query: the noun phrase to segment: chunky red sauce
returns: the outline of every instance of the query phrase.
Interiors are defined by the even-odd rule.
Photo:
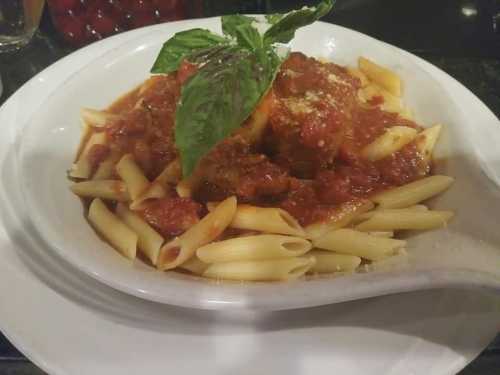
[[[235,194],[239,201],[260,205],[279,206],[291,213],[304,225],[325,219],[343,203],[368,197],[375,192],[415,180],[429,173],[428,168],[414,144],[410,143],[397,153],[376,162],[370,162],[362,158],[361,149],[382,134],[387,127],[398,125],[420,128],[416,123],[380,109],[383,97],[375,97],[367,103],[361,103],[356,96],[361,82],[344,68],[332,63],[323,63],[299,53],[292,53],[281,69],[270,93],[263,102],[262,107],[268,110],[264,127],[258,131],[258,138],[252,131],[252,119],[248,120],[239,131],[219,144],[200,164],[201,181],[192,198],[180,198],[175,196],[152,202],[142,211],[143,217],[163,234],[169,236],[177,235],[199,220],[203,204],[209,201],[218,201]],[[97,164],[109,152],[132,153],[149,178],[154,179],[166,165],[178,157],[174,144],[174,115],[182,84],[197,70],[195,66],[184,63],[176,74],[152,77],[139,88],[113,105],[110,110],[120,116],[106,127],[110,150],[94,149],[92,158]]]

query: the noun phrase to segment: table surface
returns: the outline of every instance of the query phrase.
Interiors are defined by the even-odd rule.
[[[323,20],[357,30],[412,52],[437,66],[461,82],[479,97],[496,115],[500,118],[500,0],[441,0],[437,2],[430,0],[338,0],[334,11]],[[20,51],[0,55],[0,72],[3,81],[4,91],[0,99],[0,105],[25,82],[46,67],[74,50],[63,43],[52,26],[49,15],[45,11],[41,27],[30,44]],[[236,12],[259,13],[282,11],[304,5],[313,4],[317,1],[273,0],[212,0],[203,2],[203,11],[197,16],[210,16]],[[0,375],[44,374],[10,344],[0,333]],[[500,334],[483,352],[480,356],[462,371],[459,375],[500,375]]]

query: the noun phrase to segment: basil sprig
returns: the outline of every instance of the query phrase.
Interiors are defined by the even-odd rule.
[[[177,33],[164,44],[151,70],[152,73],[170,73],[177,70],[183,60],[199,65],[198,71],[185,82],[181,91],[181,97],[176,109],[175,128],[175,142],[180,154],[183,176],[187,177],[191,174],[200,160],[218,143],[229,135],[247,119],[271,86],[282,62],[286,56],[277,56],[276,43],[288,43],[294,36],[296,29],[312,23],[329,12],[335,0],[323,0],[314,8],[304,8],[284,14],[268,15],[265,19],[241,15],[223,16],[221,20],[224,37],[203,29],[193,29]],[[267,29],[261,35],[260,29]]]
[[[164,44],[157,57],[151,69],[151,73],[162,73],[166,74],[177,70],[182,61],[197,51],[209,49],[212,47],[227,43],[227,39],[211,32],[207,30],[196,28],[177,33]]]

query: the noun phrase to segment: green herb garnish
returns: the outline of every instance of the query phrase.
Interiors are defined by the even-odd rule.
[[[177,70],[182,61],[186,60],[199,66],[198,71],[186,81],[182,88],[180,101],[177,106],[175,124],[175,142],[180,154],[184,178],[191,174],[199,161],[219,142],[229,135],[247,119],[271,86],[281,64],[287,56],[279,56],[277,52],[277,44],[291,42],[297,29],[312,23],[329,12],[335,0],[323,0],[314,8],[304,8],[284,14],[267,15],[265,19],[241,15],[223,16],[221,20],[224,37],[200,28],[177,33],[164,44],[151,70],[152,73],[169,73]],[[265,28],[265,33],[258,32]]]

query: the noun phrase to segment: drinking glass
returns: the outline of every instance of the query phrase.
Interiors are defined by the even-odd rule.
[[[28,43],[37,29],[39,25],[44,3],[44,0],[0,0],[0,52],[20,48]]]

